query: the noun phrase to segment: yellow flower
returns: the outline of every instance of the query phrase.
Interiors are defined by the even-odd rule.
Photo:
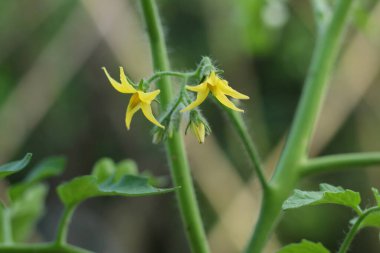
[[[200,84],[196,86],[186,86],[187,89],[194,92],[197,92],[197,97],[195,101],[194,101],[181,111],[182,112],[191,110],[200,105],[207,97],[210,91],[214,95],[218,101],[227,107],[236,111],[243,112],[243,110],[236,107],[226,96],[227,95],[234,98],[239,99],[249,99],[249,97],[235,90],[229,86],[227,81],[219,78],[213,70],[205,81]]]
[[[141,109],[145,117],[154,124],[159,127],[164,128],[164,126],[159,123],[154,116],[152,112],[151,106],[151,102],[157,97],[161,90],[157,90],[150,92],[144,92],[140,90],[135,89],[132,85],[127,79],[122,67],[120,67],[120,77],[121,83],[118,82],[111,77],[105,67],[102,68],[111,84],[118,92],[129,94],[133,94],[130,100],[127,108],[125,121],[127,128],[129,131],[132,118],[135,113],[140,109]]]

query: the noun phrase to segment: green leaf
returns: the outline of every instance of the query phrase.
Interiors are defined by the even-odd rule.
[[[137,165],[133,160],[127,159],[121,161],[116,165],[112,159],[108,158],[102,158],[96,162],[93,168],[92,173],[98,180],[98,182],[103,182],[111,177],[113,177],[114,182],[118,181],[125,175],[138,175],[138,169]]]
[[[30,173],[27,175],[24,181],[27,182],[39,182],[45,179],[52,177],[57,176],[63,173],[66,163],[66,161],[64,157],[58,156],[54,156],[45,159],[32,169]]]
[[[293,195],[287,199],[284,203],[282,207],[284,210],[302,207],[305,206],[312,206],[322,204],[335,204],[347,206],[353,208],[356,212],[360,213],[359,205],[361,201],[361,198],[359,193],[350,190],[346,190],[340,187],[336,187],[331,185],[325,184],[320,184],[320,191],[307,191],[295,190]]]
[[[59,156],[53,156],[55,157],[50,157],[43,160],[39,163],[30,171],[22,182],[11,186],[8,191],[9,191],[9,195],[11,199],[14,199],[21,195],[32,185],[50,177],[57,176],[61,174],[64,170],[66,162],[64,158]]]
[[[98,182],[102,182],[109,178],[110,176],[114,175],[116,170],[116,166],[113,160],[109,158],[100,158],[95,164],[92,170],[92,175],[94,175],[98,180]]]
[[[374,188],[372,188],[372,191],[376,201],[377,204],[380,208],[380,195],[378,189]]]
[[[41,183],[40,184],[30,185],[27,190],[20,195],[19,194],[15,200],[14,198],[10,207],[9,207],[11,218],[13,238],[16,242],[22,242],[26,240],[31,234],[37,222],[42,215],[44,211],[44,202],[48,191],[48,187]]]
[[[366,217],[364,219],[361,223],[360,225],[360,229],[367,227],[375,227],[380,228],[380,212],[378,211],[379,212],[374,212],[370,214]]]
[[[321,243],[316,243],[305,240],[303,240],[299,243],[296,243],[288,245],[278,251],[277,253],[330,253],[330,251],[325,248]]]
[[[112,176],[103,182],[99,182],[97,178],[93,175],[89,175],[76,178],[59,186],[57,190],[61,201],[67,206],[73,206],[89,198],[101,196],[121,196],[125,197],[146,196],[160,194],[173,191],[175,188],[162,189],[154,187],[149,183],[148,178],[131,175],[126,175],[116,182]]]
[[[32,156],[32,154],[31,153],[27,153],[22,160],[14,161],[0,166],[0,179],[20,171],[26,167],[30,161]]]
[[[129,159],[125,159],[125,160],[120,161],[117,165],[114,177],[115,177],[115,181],[119,181],[124,175],[138,175],[138,169],[137,165],[134,161]]]

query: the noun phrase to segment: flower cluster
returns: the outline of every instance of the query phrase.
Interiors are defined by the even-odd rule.
[[[153,116],[151,103],[155,101],[161,90],[157,89],[149,92],[143,87],[149,87],[149,81],[142,80],[138,87],[131,82],[124,73],[124,69],[120,66],[120,83],[112,78],[105,67],[102,68],[109,81],[114,88],[121,93],[132,95],[127,108],[125,121],[127,129],[129,130],[133,116],[140,109],[148,120],[161,129],[156,131],[155,137],[156,141],[162,140],[157,136],[171,136],[171,133],[165,134],[165,131],[171,132],[173,127],[179,127],[179,124],[171,124],[172,118],[178,120],[179,116],[175,116],[185,112],[190,111],[189,123],[188,125],[196,137],[199,143],[203,143],[205,138],[211,131],[206,120],[201,114],[197,107],[203,103],[210,94],[226,107],[239,112],[245,112],[229,100],[227,96],[237,99],[249,99],[249,97],[235,90],[229,86],[228,82],[220,77],[212,65],[206,63],[205,66],[199,66],[200,71],[192,72],[192,75],[185,73],[174,72],[158,74],[163,75],[172,73],[172,75],[179,76],[183,75],[187,78],[196,76],[196,73],[200,73],[198,77],[198,84],[192,86],[186,85],[186,90],[197,92],[196,99],[192,101],[190,97],[183,88],[186,99],[180,95],[178,100],[168,112],[164,116],[160,122]],[[178,108],[179,106],[184,109],[180,110]],[[155,78],[149,79],[154,81]]]

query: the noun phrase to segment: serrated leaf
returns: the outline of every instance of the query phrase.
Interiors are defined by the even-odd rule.
[[[17,242],[21,242],[28,238],[32,232],[37,222],[42,215],[44,211],[45,203],[45,199],[48,191],[48,187],[43,184],[36,184],[29,186],[27,191],[25,191],[15,199],[13,199],[12,204],[9,208],[11,217],[13,239]]]
[[[378,189],[374,188],[372,188],[372,191],[375,199],[378,206],[380,207],[380,195]]]
[[[20,171],[26,167],[30,161],[32,156],[32,154],[31,153],[27,153],[24,157],[23,159],[16,161],[11,162],[0,166],[0,179],[15,173]]]
[[[73,206],[89,198],[101,196],[116,196],[131,197],[155,195],[173,191],[174,188],[165,189],[153,187],[149,182],[147,178],[131,175],[124,176],[121,180],[114,182],[114,178],[112,177],[103,182],[99,182],[97,178],[93,175],[89,175],[76,178],[59,186],[57,190],[61,201],[67,206]]]
[[[350,190],[346,190],[340,187],[336,187],[331,185],[325,184],[320,184],[320,191],[307,191],[295,190],[293,195],[287,199],[284,203],[282,207],[284,210],[302,207],[305,206],[312,206],[322,204],[335,204],[347,206],[352,208],[356,211],[358,211],[361,200],[360,194],[356,192]]]
[[[296,243],[288,245],[278,251],[277,253],[330,253],[330,251],[324,247],[321,243],[316,243],[305,240],[303,240],[299,243]]]

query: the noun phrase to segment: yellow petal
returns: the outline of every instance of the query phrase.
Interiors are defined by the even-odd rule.
[[[220,80],[214,71],[212,71],[209,76],[207,81],[212,85],[216,85],[216,83]]]
[[[220,90],[216,88],[212,90],[212,93],[219,101],[220,102],[227,107],[233,110],[240,112],[244,112],[244,110],[237,108]]]
[[[124,88],[130,92],[127,93],[135,93],[136,91],[132,84],[129,82],[125,74],[123,67],[119,67],[120,71],[120,77],[121,83]]]
[[[221,91],[222,92],[226,95],[230,96],[237,99],[249,99],[249,97],[235,90],[231,87],[229,86],[227,81],[223,80],[220,80],[218,83],[218,87]]]
[[[197,97],[195,101],[194,101],[186,107],[180,111],[183,112],[188,111],[193,109],[198,106],[207,98],[209,91],[209,89],[204,89],[206,90],[197,93]]]
[[[155,118],[152,112],[152,110],[150,105],[145,103],[141,103],[141,107],[142,111],[146,118],[154,124],[158,126],[159,127],[164,129],[165,127],[158,122]]]
[[[194,92],[204,92],[207,88],[208,90],[207,83],[205,82],[202,83],[196,86],[190,86],[186,85],[186,89],[187,89]]]
[[[129,130],[130,128],[131,121],[133,116],[140,108],[141,104],[137,94],[133,94],[131,98],[128,105],[126,113],[126,117],[125,120],[127,129]]]
[[[123,84],[118,82],[111,77],[105,67],[102,67],[102,68],[111,84],[116,90],[122,93],[134,93],[135,91],[135,89],[130,85],[123,85]]]
[[[142,102],[150,104],[158,95],[160,92],[160,90],[156,90],[151,92],[146,93],[141,91],[137,91],[137,92],[139,96],[139,98]]]

